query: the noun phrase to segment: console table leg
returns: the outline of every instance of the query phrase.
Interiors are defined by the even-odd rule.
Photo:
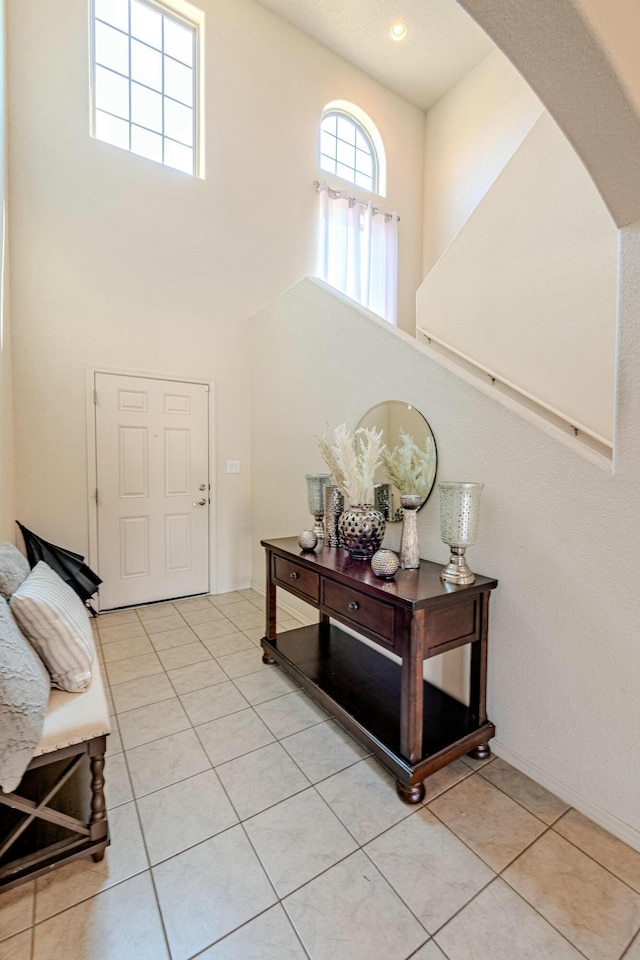
[[[270,656],[267,652],[263,650],[262,660],[264,664],[272,665],[276,663],[275,659]]]
[[[402,660],[401,686],[400,749],[402,755],[412,764],[418,763],[422,756],[423,738],[423,694],[424,690],[423,673],[423,642],[425,613],[422,609],[415,612],[411,620],[409,631],[409,648]]]
[[[468,753],[468,756],[474,759],[481,760],[487,759],[491,756],[491,752],[490,748],[488,744],[481,744]]]
[[[416,804],[421,803],[425,795],[425,787],[422,781],[413,785],[406,784],[396,779],[396,785],[397,793],[404,802],[410,804]]]

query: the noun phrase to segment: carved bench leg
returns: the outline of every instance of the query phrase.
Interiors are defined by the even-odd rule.
[[[90,757],[91,786],[90,817],[89,821],[91,837],[97,839],[102,836],[106,836],[107,830],[106,802],[104,792],[105,781],[104,776],[104,752],[98,755]],[[92,854],[92,859],[96,862],[103,860],[106,851],[103,849]]]

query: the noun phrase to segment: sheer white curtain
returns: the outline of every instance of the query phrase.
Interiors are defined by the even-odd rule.
[[[387,214],[370,203],[364,207],[363,224],[363,245],[368,253],[362,262],[366,264],[366,280],[363,276],[363,304],[395,325],[397,320],[398,218],[396,214]]]
[[[333,190],[324,182],[318,186],[319,198],[319,225],[317,274],[321,279],[394,324],[397,322],[397,228],[398,218],[395,213],[386,214],[370,203],[362,203],[355,197],[350,197],[346,191]]]

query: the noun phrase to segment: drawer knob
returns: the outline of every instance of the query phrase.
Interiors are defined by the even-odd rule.
[[[352,612],[353,612],[358,610],[360,605],[357,601],[350,601],[347,605],[347,609]]]
[[[299,574],[298,573],[294,571],[289,574],[289,578],[294,581],[298,579],[299,578]]]

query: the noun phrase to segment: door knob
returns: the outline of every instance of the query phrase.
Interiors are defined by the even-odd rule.
[[[199,500],[192,503],[193,506],[201,506],[206,505],[207,500],[203,498]]]
[[[203,483],[201,483],[198,489],[201,491],[205,491],[207,487],[207,485]]]

